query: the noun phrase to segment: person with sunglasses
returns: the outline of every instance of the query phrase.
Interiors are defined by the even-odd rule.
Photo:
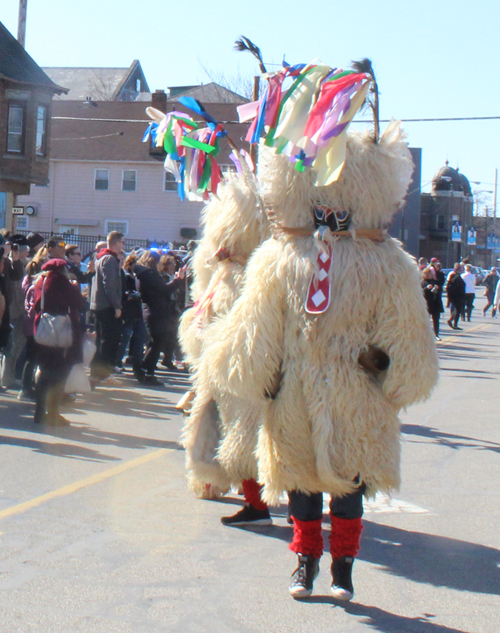
[[[65,259],[65,249],[66,245],[65,241],[58,237],[54,237],[49,239],[47,243],[48,253],[48,259]]]
[[[91,260],[88,265],[87,272],[83,272],[81,269],[82,254],[81,249],[78,245],[71,244],[73,245],[66,245],[65,250],[65,254],[68,267],[70,274],[74,275],[79,284],[88,284],[95,274],[95,263]]]

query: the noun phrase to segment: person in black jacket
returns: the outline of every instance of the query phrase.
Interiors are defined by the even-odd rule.
[[[440,316],[443,310],[440,292],[440,288],[436,276],[435,267],[429,266],[422,271],[422,286],[429,314],[431,316],[436,340],[441,341],[439,336]]]
[[[145,345],[147,337],[147,332],[143,317],[141,296],[137,289],[136,280],[132,270],[137,262],[136,253],[131,253],[124,260],[121,272],[122,278],[122,327],[120,344],[118,350],[116,366],[121,370],[124,356],[128,347],[135,378],[141,383],[145,381],[145,375],[142,365]]]
[[[172,317],[173,306],[171,296],[176,289],[182,285],[184,277],[183,271],[178,271],[173,281],[166,283],[159,273],[157,268],[161,256],[155,251],[145,251],[134,267],[134,272],[138,282],[138,288],[143,304],[143,314],[151,339],[149,346],[146,352],[142,366],[146,373],[145,384],[156,385],[161,384],[154,375],[157,363],[161,352],[165,349],[170,332],[169,323]]]
[[[458,327],[458,323],[460,316],[463,312],[465,305],[465,283],[461,276],[462,268],[460,263],[455,263],[454,268],[449,274],[446,283],[446,290],[450,307],[451,307],[451,314],[450,318],[447,322],[452,329],[461,330],[462,328]]]
[[[483,309],[483,317],[485,316],[489,308],[492,307],[492,317],[494,317],[496,312],[496,307],[494,304],[494,298],[496,290],[498,284],[500,279],[498,276],[496,267],[492,267],[490,272],[484,279],[483,283],[486,288],[485,293],[484,293],[487,299],[487,305]]]
[[[95,266],[94,261],[90,260],[87,271],[84,273],[81,269],[82,255],[81,248],[77,245],[67,245],[65,249],[67,263],[70,274],[74,275],[74,276],[80,285],[89,283],[92,278],[95,274]]]

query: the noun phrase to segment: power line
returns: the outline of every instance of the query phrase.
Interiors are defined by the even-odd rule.
[[[407,119],[403,118],[397,119],[404,123],[421,122],[439,122],[462,121],[500,120],[500,116],[485,116],[483,117],[457,117],[435,118],[411,118]],[[150,119],[133,120],[127,119],[112,119],[98,118],[70,117],[53,116],[52,120],[90,121],[124,123],[150,123]],[[373,123],[373,119],[369,120],[354,120],[353,123]],[[219,121],[223,124],[243,124],[238,121]],[[393,119],[381,119],[380,123],[388,123]],[[200,120],[198,122],[202,123],[204,121]]]

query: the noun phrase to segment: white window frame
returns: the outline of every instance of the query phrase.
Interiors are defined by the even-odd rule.
[[[94,190],[97,191],[108,191],[109,189],[109,184],[110,180],[109,173],[109,169],[96,168],[95,170],[94,168]],[[105,179],[101,178],[97,179],[97,173],[99,172],[107,172],[107,185],[106,189],[101,188],[97,188],[97,180],[102,181]]]
[[[138,190],[137,189],[137,170],[131,169],[125,169],[123,170],[122,171],[122,191],[126,192],[130,192]],[[130,179],[125,179],[125,173],[128,173],[134,173],[134,188],[132,189],[126,189],[124,188],[125,182],[132,182],[132,180]]]
[[[25,215],[21,215],[19,216],[15,216],[16,218],[16,230],[29,230],[29,216]]]
[[[47,106],[39,104],[37,107],[36,139],[36,148],[35,146],[37,156],[45,157],[47,153],[46,149],[47,141]]]
[[[129,229],[129,221],[116,219],[106,219],[105,222],[105,234],[108,234],[113,231],[117,231],[121,233],[125,236],[128,235]],[[119,226],[113,226],[113,224],[121,225]]]
[[[439,230],[445,230],[446,228],[446,218],[445,214],[437,214],[436,217],[436,229]],[[442,219],[442,226],[440,226],[441,222],[440,223],[440,219]]]
[[[7,153],[22,155],[24,154],[26,118],[26,109],[24,103],[12,102],[8,105],[7,137]],[[16,110],[21,111],[21,123],[20,127],[14,125],[10,115]],[[11,145],[11,141],[16,139],[20,142],[20,148],[13,148]]]
[[[163,187],[163,191],[169,193],[177,193],[178,189],[178,183],[176,182],[175,177],[172,173],[165,171],[164,172]],[[167,188],[167,183],[173,187],[171,188]],[[167,178],[168,176],[169,180],[167,182]]]

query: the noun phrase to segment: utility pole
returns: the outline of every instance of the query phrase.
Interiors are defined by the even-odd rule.
[[[497,184],[498,174],[498,170],[496,167],[495,171],[494,190],[493,212],[493,217],[496,218],[497,216],[497,210],[496,212],[497,206]]]
[[[18,29],[17,41],[25,48],[26,23],[27,9],[27,4],[28,0],[20,0],[19,3]]]

